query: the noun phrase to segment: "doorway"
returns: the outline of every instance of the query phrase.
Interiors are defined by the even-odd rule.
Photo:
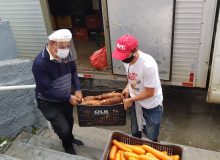
[[[77,66],[77,70],[83,72],[108,72],[108,68],[102,69],[98,69],[92,66],[90,60],[90,56],[96,51],[104,47],[105,45],[105,41],[103,21],[102,14],[101,0],[48,0],[49,10],[53,20],[52,21],[53,30],[64,29],[69,29],[73,35],[73,39],[74,45],[76,50],[77,58],[75,62]]]

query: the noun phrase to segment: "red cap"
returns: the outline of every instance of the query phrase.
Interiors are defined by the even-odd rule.
[[[133,49],[134,49],[138,46],[138,42],[136,38],[130,35],[123,35],[123,36],[119,38],[116,44],[116,47],[112,55],[113,58],[120,60],[125,60]]]

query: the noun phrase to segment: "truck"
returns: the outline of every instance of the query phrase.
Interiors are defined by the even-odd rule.
[[[219,35],[220,37],[219,22],[219,0],[135,0],[68,0],[64,1],[60,0],[12,0],[8,1],[4,0],[0,0],[0,18],[9,20],[16,43],[18,47],[20,58],[33,60],[43,49],[48,42],[48,37],[53,30],[64,28],[70,29],[73,34],[73,41],[77,55],[76,64],[79,77],[87,78],[116,80],[119,81],[126,81],[126,73],[122,62],[112,58],[111,55],[115,47],[117,39],[124,34],[130,34],[137,38],[140,50],[154,57],[158,65],[160,78],[163,85],[169,85],[199,88],[208,88],[207,97],[207,102],[216,103],[220,103],[220,74],[217,72],[220,67],[220,56],[219,52],[220,46]],[[103,47],[97,38],[93,39],[92,34],[101,35],[100,32],[104,33],[104,42],[106,47],[107,65],[106,69],[98,69],[92,66],[90,62],[90,56],[96,51]],[[86,38],[84,39],[77,39],[77,35]]]

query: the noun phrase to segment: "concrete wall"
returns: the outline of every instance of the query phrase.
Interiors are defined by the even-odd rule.
[[[14,58],[17,57],[19,57],[19,53],[18,48],[15,41],[14,36],[12,33],[12,32],[9,21],[7,20],[2,20],[0,19],[0,50],[0,61],[1,61]]]
[[[43,116],[37,107],[37,104],[33,101],[35,101],[35,94],[34,89],[30,89],[26,90],[6,91],[0,91],[0,137],[4,137],[13,138],[22,130],[29,131],[29,133],[32,129],[31,126],[34,125],[40,127],[44,126],[46,124]],[[28,85],[32,85],[35,84],[33,76],[31,71],[32,63],[30,60],[11,59],[13,60],[0,61],[0,86]]]

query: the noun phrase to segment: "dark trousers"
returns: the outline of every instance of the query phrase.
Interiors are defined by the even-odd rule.
[[[49,102],[38,100],[38,108],[39,108],[46,119],[51,122],[52,126],[53,124],[54,131],[59,137],[62,141],[63,146],[64,148],[68,148],[72,147],[72,144],[74,137],[72,133],[73,125],[74,121],[73,116],[73,106],[68,102],[70,101],[60,102]]]

